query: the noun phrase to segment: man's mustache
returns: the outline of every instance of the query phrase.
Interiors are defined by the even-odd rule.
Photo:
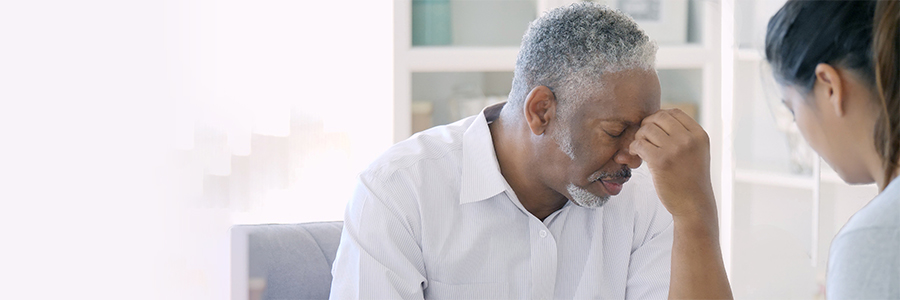
[[[590,181],[592,183],[600,180],[600,179],[629,178],[631,177],[631,169],[624,165],[619,171],[615,172],[602,172],[593,174]]]

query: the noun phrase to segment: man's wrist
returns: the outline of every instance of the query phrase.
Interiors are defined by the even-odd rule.
[[[689,232],[700,235],[708,235],[718,237],[718,218],[714,200],[712,200],[712,204],[703,207],[699,207],[690,213],[688,213],[677,215],[673,215],[673,221],[676,230]]]

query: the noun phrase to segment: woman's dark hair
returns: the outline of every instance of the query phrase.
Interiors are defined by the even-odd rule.
[[[766,58],[772,67],[775,77],[780,83],[795,86],[802,92],[811,92],[816,78],[814,71],[819,62],[857,71],[874,88],[874,74],[872,54],[872,32],[876,1],[817,1],[801,0],[787,2],[769,21],[767,30],[765,50]]]
[[[888,180],[897,168],[900,149],[900,51],[900,2],[888,0],[874,1],[826,1],[790,0],[770,19],[767,29],[765,51],[767,60],[772,67],[775,78],[779,83],[793,86],[805,94],[811,92],[816,80],[815,69],[818,64],[826,63],[839,68],[855,71],[878,93],[877,104],[883,109],[874,129],[876,148],[884,161],[885,179]]]

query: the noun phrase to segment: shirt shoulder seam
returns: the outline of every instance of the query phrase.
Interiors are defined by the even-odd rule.
[[[449,155],[455,151],[461,150],[462,146],[458,145],[447,149],[438,154],[428,155],[412,160],[411,161],[401,165],[393,165],[402,159],[399,158],[390,160],[390,161],[379,165],[374,168],[368,169],[362,173],[371,173],[376,176],[378,180],[384,182],[382,177],[390,177],[394,176],[396,172],[409,168],[424,161],[430,161],[442,159]]]

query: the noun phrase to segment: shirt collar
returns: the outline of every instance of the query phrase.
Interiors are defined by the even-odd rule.
[[[461,183],[460,192],[460,204],[476,202],[490,198],[505,191],[507,185],[500,169],[488,124],[497,118],[505,102],[487,107],[480,113],[463,134]]]

